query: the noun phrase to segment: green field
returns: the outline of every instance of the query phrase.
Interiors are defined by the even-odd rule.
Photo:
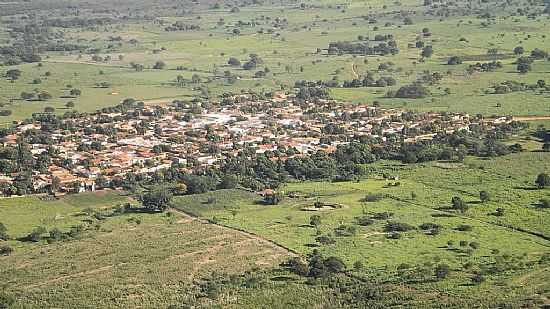
[[[287,256],[287,252],[262,241],[236,231],[222,228],[178,215],[127,214],[102,220],[97,220],[82,213],[83,207],[106,210],[127,199],[114,194],[102,196],[86,194],[50,202],[40,202],[31,198],[24,199],[27,204],[22,204],[23,199],[0,200],[0,214],[11,235],[18,236],[30,232],[35,225],[63,228],[92,220],[95,227],[74,239],[47,244],[43,241],[36,243],[9,241],[15,249],[12,255],[0,257],[1,294],[17,299],[13,308],[67,308],[112,307],[123,308],[134,307],[157,308],[183,302],[193,297],[193,281],[214,272],[236,274],[255,268],[263,268],[276,265]],[[17,206],[11,202],[18,200]]]
[[[550,115],[549,92],[542,90],[516,92],[501,95],[485,94],[487,89],[503,81],[512,80],[531,84],[547,77],[550,61],[535,61],[529,74],[517,74],[513,49],[522,45],[527,53],[536,48],[547,50],[550,46],[550,40],[545,33],[548,21],[544,16],[535,19],[524,16],[507,17],[513,9],[498,8],[490,21],[472,16],[452,16],[442,19],[429,15],[419,0],[406,0],[398,4],[388,1],[351,2],[339,8],[339,3],[313,1],[307,9],[281,5],[243,6],[238,13],[230,13],[225,9],[199,9],[187,16],[160,15],[157,22],[133,20],[95,28],[53,28],[69,42],[79,42],[100,50],[94,54],[50,52],[42,61],[43,67],[31,64],[2,68],[1,72],[15,67],[22,71],[22,77],[13,83],[5,79],[0,79],[0,100],[13,114],[0,120],[5,123],[25,118],[36,112],[42,112],[46,106],[56,107],[56,113],[65,113],[67,101],[75,101],[75,110],[87,112],[116,104],[128,97],[147,101],[168,103],[175,99],[190,99],[195,96],[206,96],[215,99],[218,94],[251,89],[257,91],[290,90],[296,80],[348,80],[365,75],[368,71],[377,72],[380,63],[393,62],[392,70],[375,73],[379,76],[390,76],[398,80],[395,87],[334,88],[331,92],[332,98],[358,103],[372,104],[374,100],[387,107],[402,107],[422,111],[444,111],[491,115]],[[394,56],[371,56],[329,55],[316,49],[324,49],[333,41],[356,41],[359,35],[373,37],[377,34],[392,34],[397,42],[400,53]],[[443,80],[431,87],[432,95],[424,99],[385,99],[385,93],[413,81],[424,71],[443,73]],[[488,49],[495,49],[504,56],[502,60],[503,67],[494,72],[467,74],[466,68],[477,61],[465,61],[460,65],[446,65],[447,58],[454,55],[491,61]],[[264,61],[257,69],[249,71],[227,65],[228,57],[237,57],[243,64],[251,53],[259,55]],[[426,27],[431,36],[422,38],[426,45],[433,46],[434,54],[424,62],[420,62],[420,48],[410,48]],[[47,101],[24,101],[20,99],[20,92],[36,90],[49,92],[54,97]],[[175,22],[200,26],[200,30],[168,32],[163,28]],[[417,12],[412,25],[405,25],[394,13],[399,10]],[[181,87],[173,85],[178,74],[189,80],[194,73],[203,79],[198,84],[188,83]],[[67,84],[83,91],[78,98],[62,98],[68,94]],[[224,70],[240,78],[231,85],[224,78]],[[254,72],[266,68],[271,71],[263,78],[254,78]],[[129,67],[132,62],[143,64],[146,68],[139,73]],[[110,56],[111,60],[99,62],[90,60],[93,55]],[[159,59],[167,64],[162,70],[150,69]],[[270,23],[276,18],[285,19],[284,26],[275,27]],[[239,26],[239,22],[256,22],[257,26]],[[482,12],[493,7],[491,3],[478,7]],[[110,37],[122,37],[120,44],[113,44]],[[108,82],[107,88],[96,88],[95,83]],[[370,24],[363,16],[371,16],[378,22]],[[42,79],[41,85],[31,83],[36,78]],[[232,29],[240,29],[239,35],[232,34]],[[207,89],[208,93],[198,91],[199,86]],[[443,93],[449,87],[450,94]]]

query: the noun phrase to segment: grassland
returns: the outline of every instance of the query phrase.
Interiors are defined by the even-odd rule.
[[[538,200],[550,195],[546,190],[536,189],[533,181],[538,172],[550,170],[548,153],[532,151],[491,159],[467,158],[463,163],[441,162],[407,165],[391,161],[381,161],[369,166],[369,176],[357,182],[299,182],[286,184],[282,190],[295,196],[286,198],[278,205],[263,205],[258,194],[237,189],[215,191],[203,194],[175,197],[171,214],[126,213],[115,216],[96,216],[97,212],[107,214],[116,205],[134,201],[113,191],[71,195],[52,201],[43,201],[33,197],[4,199],[0,201],[0,215],[13,239],[7,242],[16,250],[10,255],[1,257],[2,295],[16,298],[15,308],[58,307],[88,307],[91,302],[104,307],[165,307],[176,304],[207,306],[217,305],[229,308],[254,308],[273,302],[275,308],[287,307],[310,308],[316,304],[328,307],[342,307],[346,300],[328,295],[342,295],[331,285],[309,285],[307,280],[276,266],[291,255],[283,246],[304,256],[317,249],[325,256],[338,256],[351,270],[358,260],[365,265],[360,274],[379,284],[385,292],[375,304],[387,306],[397,303],[429,308],[445,304],[450,307],[468,307],[477,304],[488,308],[487,296],[496,304],[521,305],[528,303],[545,305],[550,297],[547,282],[549,275],[548,264],[539,262],[542,256],[550,251],[548,211],[537,207]],[[451,266],[451,274],[444,280],[401,285],[399,267],[430,267],[442,263]],[[44,239],[37,243],[13,240],[25,236],[38,224],[50,230],[56,227],[65,231],[78,224],[89,227],[78,237],[47,244]],[[204,291],[200,282],[214,273],[244,276],[244,281],[225,280],[214,296]],[[483,283],[474,285],[470,283],[474,272],[503,263],[515,265],[489,275]],[[400,239],[392,239],[386,228],[388,222],[406,223],[417,228],[400,234]],[[460,196],[471,207],[464,215],[449,208],[452,196]],[[381,213],[392,213],[391,218],[376,219],[367,226],[358,225],[357,217],[375,217]],[[339,204],[341,208],[307,211],[316,202]],[[337,235],[337,227],[354,225],[357,230],[348,236]],[[437,234],[418,227],[426,222],[441,226]],[[331,235],[335,243],[322,245],[316,239],[320,235]],[[479,200],[479,190],[488,191],[492,199],[482,204]],[[312,215],[321,216],[321,224],[316,228],[309,223]],[[399,175],[399,186],[395,185],[396,180],[384,180],[383,175]],[[495,208],[505,208],[505,216],[494,216]],[[367,203],[365,196],[375,194],[381,197]],[[205,220],[200,220],[181,214],[180,210]],[[263,269],[267,271],[246,273],[252,269]],[[467,224],[471,230],[460,229]]]
[[[132,21],[95,28],[74,28],[52,29],[62,33],[67,41],[81,42],[101,50],[97,55],[104,57],[110,56],[112,60],[101,62],[91,61],[92,54],[50,52],[43,61],[42,67],[32,64],[17,66],[23,73],[21,79],[13,83],[5,79],[0,80],[0,101],[14,113],[1,119],[4,123],[27,117],[36,112],[42,112],[46,106],[54,106],[59,114],[68,110],[63,106],[69,101],[75,102],[77,111],[89,111],[116,104],[128,97],[144,100],[158,100],[189,99],[195,96],[208,96],[213,98],[224,92],[252,89],[256,91],[289,90],[296,80],[349,80],[377,70],[380,63],[393,62],[393,70],[379,73],[397,79],[395,88],[414,81],[423,71],[440,72],[445,76],[438,85],[431,87],[433,95],[425,99],[409,100],[384,98],[384,93],[393,88],[335,88],[330,92],[334,99],[371,104],[375,100],[388,107],[404,107],[415,110],[479,113],[487,115],[549,115],[548,93],[544,91],[525,91],[499,95],[485,94],[485,90],[498,83],[508,80],[530,83],[546,78],[550,65],[549,61],[536,61],[530,74],[520,74],[516,72],[512,50],[517,46],[523,46],[527,52],[535,48],[548,49],[550,42],[544,30],[549,21],[543,17],[533,19],[523,16],[507,17],[503,14],[497,16],[487,25],[481,25],[485,20],[468,16],[451,17],[442,19],[427,15],[418,0],[406,0],[397,5],[393,1],[352,2],[343,7],[331,2],[314,3],[306,9],[290,6],[270,5],[242,7],[238,13],[230,13],[225,9],[198,9],[186,17],[160,16],[157,21]],[[317,49],[325,49],[331,41],[356,41],[359,35],[372,37],[376,34],[393,34],[401,52],[394,56],[328,56],[325,52],[317,53]],[[445,65],[447,60],[452,55],[490,60],[487,49],[496,49],[504,56],[502,68],[494,72],[466,74],[467,67],[476,61],[468,61],[456,66]],[[226,65],[228,58],[235,57],[245,62],[251,53],[259,55],[265,62],[257,69],[270,68],[266,78],[254,78],[255,70],[248,71]],[[433,56],[420,63],[420,49],[409,47],[423,31],[427,27],[432,35],[422,39],[434,48]],[[49,91],[54,98],[47,101],[23,101],[18,98],[22,91],[30,92],[34,89]],[[166,32],[163,27],[176,21],[201,26],[199,31]],[[173,82],[179,74],[189,80],[194,73],[202,77],[201,83],[176,87]],[[421,17],[413,18],[413,25],[403,25],[402,18],[392,13],[399,11],[416,11]],[[68,92],[66,84],[81,89],[83,94],[77,98],[63,98]],[[234,84],[228,84],[224,77],[224,70],[240,77]],[[270,23],[276,18],[286,19],[286,25],[274,29]],[[132,61],[145,65],[145,70],[137,72],[130,68]],[[166,67],[160,70],[149,69],[159,60],[166,62]],[[109,38],[119,36],[123,39],[120,45],[113,45]],[[238,26],[239,21],[260,23],[256,26]],[[370,25],[364,16],[372,16],[379,22]],[[106,82],[111,85],[106,88],[96,88],[95,83]],[[273,34],[257,32],[261,29],[273,29]],[[198,85],[208,89],[208,94],[198,91]],[[42,84],[31,84],[36,77],[42,79]],[[240,35],[231,34],[234,28],[240,29]],[[450,88],[450,94],[443,93],[445,88]],[[45,77],[47,71],[53,74]],[[216,24],[222,19],[223,25]]]
[[[469,285],[471,272],[462,268],[467,264],[492,265],[499,255],[514,256],[532,265],[550,248],[549,212],[536,206],[541,198],[550,197],[550,192],[536,189],[533,182],[538,172],[550,170],[548,154],[537,152],[527,152],[489,160],[470,158],[459,164],[442,162],[412,165],[404,165],[393,162],[381,162],[371,167],[370,178],[356,182],[329,183],[325,182],[303,182],[286,184],[284,192],[294,192],[295,198],[287,198],[277,206],[261,205],[261,197],[241,191],[218,191],[210,194],[178,198],[175,207],[228,226],[253,232],[306,255],[317,249],[327,256],[339,256],[350,266],[360,260],[372,274],[382,274],[386,279],[394,275],[397,267],[403,264],[416,265],[446,263],[455,271],[448,281],[416,285],[418,294],[412,298],[418,301],[426,300],[425,307],[430,303],[421,292],[437,291],[454,295],[447,300],[460,307],[455,301],[462,296],[465,302],[491,295],[500,301],[511,303],[519,298],[534,297],[538,299],[550,296],[546,284],[542,283],[548,276],[548,268],[540,267],[511,270],[492,275],[488,281],[480,286]],[[417,227],[424,223],[433,223],[441,226],[440,232],[434,235],[419,228],[403,233],[399,239],[390,239],[385,227],[388,222],[401,222]],[[452,196],[459,196],[469,204],[470,208],[465,214],[450,210]],[[378,219],[368,226],[357,226],[357,218],[365,216],[374,217],[379,213],[393,213],[389,219]],[[341,204],[341,208],[316,211],[303,211],[316,202]],[[352,236],[337,236],[337,228],[343,225],[358,227]],[[320,235],[331,235],[336,242],[323,246],[315,239]],[[391,186],[395,181],[383,180],[381,174],[400,175],[399,186]],[[479,244],[476,250],[465,250],[458,245],[462,241]],[[479,201],[479,190],[490,192],[491,200],[485,203]],[[310,224],[311,215],[320,215],[322,224],[317,228]],[[364,197],[370,194],[378,194],[382,197],[379,201],[365,202]],[[507,291],[508,301],[494,289],[497,285]],[[505,216],[494,216],[496,208],[505,208]],[[472,230],[462,231],[460,226],[468,225]],[[525,283],[532,278],[533,285]]]
[[[94,209],[108,209],[126,198],[113,194],[101,197],[88,195],[73,196],[59,201],[45,202],[18,199],[0,200],[0,211],[2,220],[13,235],[18,236],[29,232],[37,224],[62,228],[91,220],[100,226],[96,229],[87,231],[76,239],[47,244],[43,241],[37,243],[17,242],[14,253],[6,257],[0,257],[0,270],[2,295],[16,298],[15,308],[75,308],[108,307],[127,308],[132,307],[155,308],[181,303],[191,295],[186,293],[193,288],[192,281],[213,272],[236,274],[255,268],[264,268],[276,265],[288,255],[286,251],[243,233],[200,222],[179,214],[128,214],[99,221],[82,213],[83,208],[93,205]],[[8,241],[13,245],[17,241]]]

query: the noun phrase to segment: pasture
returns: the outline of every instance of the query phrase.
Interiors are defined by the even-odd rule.
[[[11,205],[5,201],[1,201],[0,210],[2,221],[14,236],[27,232],[36,224],[63,228],[81,221],[93,220],[97,228],[87,230],[76,238],[47,244],[43,240],[37,243],[23,242],[15,246],[12,255],[0,257],[0,275],[3,279],[1,284],[2,296],[17,299],[13,308],[76,307],[86,308],[92,306],[116,308],[140,307],[157,308],[183,302],[188,298],[203,297],[194,287],[193,282],[214,272],[232,274],[238,274],[251,269],[273,267],[290,255],[286,251],[261,240],[240,232],[203,223],[178,213],[158,214],[128,214],[99,220],[81,213],[83,208],[93,204],[92,208],[97,210],[112,207],[123,199],[114,195],[98,199],[88,195],[81,195],[55,202],[36,202],[28,204]]]
[[[166,103],[175,99],[188,100],[198,96],[213,99],[224,92],[291,90],[297,80],[337,80],[341,82],[364,76],[370,71],[379,76],[391,76],[398,82],[394,87],[331,88],[331,98],[357,103],[370,104],[377,100],[383,107],[401,107],[422,111],[443,111],[490,115],[550,115],[548,92],[543,89],[502,94],[486,94],[487,90],[496,84],[509,80],[532,84],[545,79],[550,68],[550,62],[542,60],[533,62],[531,73],[517,74],[513,49],[517,46],[524,47],[526,54],[536,48],[547,50],[550,44],[545,32],[549,22],[546,17],[506,16],[507,10],[499,8],[489,21],[471,16],[452,16],[442,19],[432,16],[415,0],[406,0],[396,5],[393,1],[355,2],[345,5],[328,2],[316,2],[305,8],[289,5],[242,6],[238,12],[229,12],[226,8],[197,10],[185,16],[160,16],[154,20],[135,20],[95,27],[52,28],[70,42],[78,42],[88,45],[94,52],[85,53],[65,52],[48,52],[39,67],[36,63],[3,68],[16,68],[22,71],[21,78],[13,82],[6,79],[0,80],[0,102],[13,113],[1,118],[0,122],[7,123],[29,117],[32,113],[43,112],[45,107],[54,107],[56,113],[61,114],[71,109],[64,106],[70,101],[75,103],[75,111],[88,112],[104,107],[112,106],[129,97],[140,100]],[[356,42],[359,36],[373,38],[376,34],[393,35],[400,53],[392,56],[328,55],[326,49],[331,42],[347,41]],[[385,94],[420,78],[426,72],[440,72],[444,77],[430,88],[432,95],[421,99],[406,99],[386,98]],[[503,67],[491,72],[466,73],[468,66],[478,61],[487,62],[494,59],[487,50],[496,50]],[[251,54],[257,54],[263,61],[256,69],[248,70],[226,64],[231,56],[245,63]],[[20,93],[36,91],[47,91],[53,98],[44,101],[20,99]],[[433,56],[421,60],[421,49],[410,46],[419,40],[433,47]],[[180,31],[165,31],[166,27],[175,22],[199,26],[198,30]],[[398,10],[416,12],[411,24],[403,24],[403,20],[395,14]],[[464,57],[464,63],[457,65],[447,65],[447,59],[452,56]],[[79,97],[69,97],[67,84],[83,92]],[[143,70],[137,71],[130,67],[133,62],[143,65]],[[183,84],[174,83],[179,74],[188,81]],[[157,60],[166,63],[162,68],[152,69]],[[255,75],[258,70],[265,70],[267,75],[259,77]],[[390,68],[380,70],[381,63],[391,63]],[[229,83],[227,74],[236,77]],[[195,74],[201,80],[190,81]],[[430,36],[422,36],[426,28]],[[232,29],[240,29],[237,35]],[[100,56],[101,61],[91,59]]]

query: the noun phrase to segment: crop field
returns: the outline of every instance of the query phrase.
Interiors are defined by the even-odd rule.
[[[86,202],[90,203],[91,195],[85,195],[58,202],[33,202],[33,209],[20,209],[15,214],[11,209],[17,207],[5,201],[0,201],[1,219],[15,236],[21,234],[38,223],[48,226],[65,227],[75,223],[77,218],[83,221],[92,219],[99,228],[87,231],[75,239],[46,244],[42,241],[38,243],[21,243],[10,256],[0,258],[0,275],[3,279],[1,285],[5,295],[19,299],[13,308],[76,307],[82,308],[95,307],[117,307],[122,308],[135,307],[158,308],[181,302],[187,298],[194,279],[215,272],[233,274],[256,268],[272,267],[289,255],[286,251],[263,241],[239,232],[204,223],[176,213],[154,215],[148,214],[131,214],[98,220],[80,213]],[[122,198],[113,196],[94,202],[94,209],[106,207],[111,199],[110,208]],[[73,220],[53,219],[54,213],[57,218],[64,216],[68,218],[76,216]],[[72,206],[78,200],[79,206]]]

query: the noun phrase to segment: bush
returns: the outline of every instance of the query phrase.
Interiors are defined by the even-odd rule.
[[[4,246],[0,246],[0,255],[4,255],[6,256],[11,254],[14,250],[14,249],[7,245],[2,245]],[[1,305],[0,307],[1,309]]]
[[[448,61],[448,65],[457,65],[462,64],[462,59],[460,57],[456,56],[451,56],[453,57],[450,57]]]
[[[419,226],[419,228],[422,230],[438,229],[442,228],[440,227],[442,226],[434,223],[424,223]]]
[[[379,212],[381,213],[376,213],[372,215],[372,219],[381,220],[386,220],[392,217],[393,215],[393,213],[387,212]]]
[[[366,226],[370,225],[374,223],[374,222],[375,221],[367,216],[364,216],[356,218],[358,224],[362,226]]]
[[[430,93],[428,89],[420,85],[407,85],[400,88],[395,92],[394,97],[399,98],[407,98],[411,99],[424,98],[429,95],[430,95]]]
[[[380,194],[368,194],[364,197],[363,201],[366,202],[375,202],[379,201],[384,197]]]
[[[415,228],[415,227],[406,223],[394,222],[390,222],[385,225],[384,230],[387,232],[405,232],[416,229]]]
[[[341,225],[336,228],[335,229],[335,234],[338,236],[354,236],[357,232],[357,227],[352,225]]]
[[[463,224],[461,225],[459,225],[456,229],[460,231],[472,231],[473,229],[473,227],[469,225]]]
[[[448,265],[444,264],[439,264],[435,269],[434,273],[436,277],[437,278],[441,280],[446,278],[450,272],[450,268]]]
[[[40,226],[38,226],[29,234],[26,236],[26,240],[33,242],[37,242],[40,241],[41,237],[41,235],[47,232],[47,231],[44,227]]]

